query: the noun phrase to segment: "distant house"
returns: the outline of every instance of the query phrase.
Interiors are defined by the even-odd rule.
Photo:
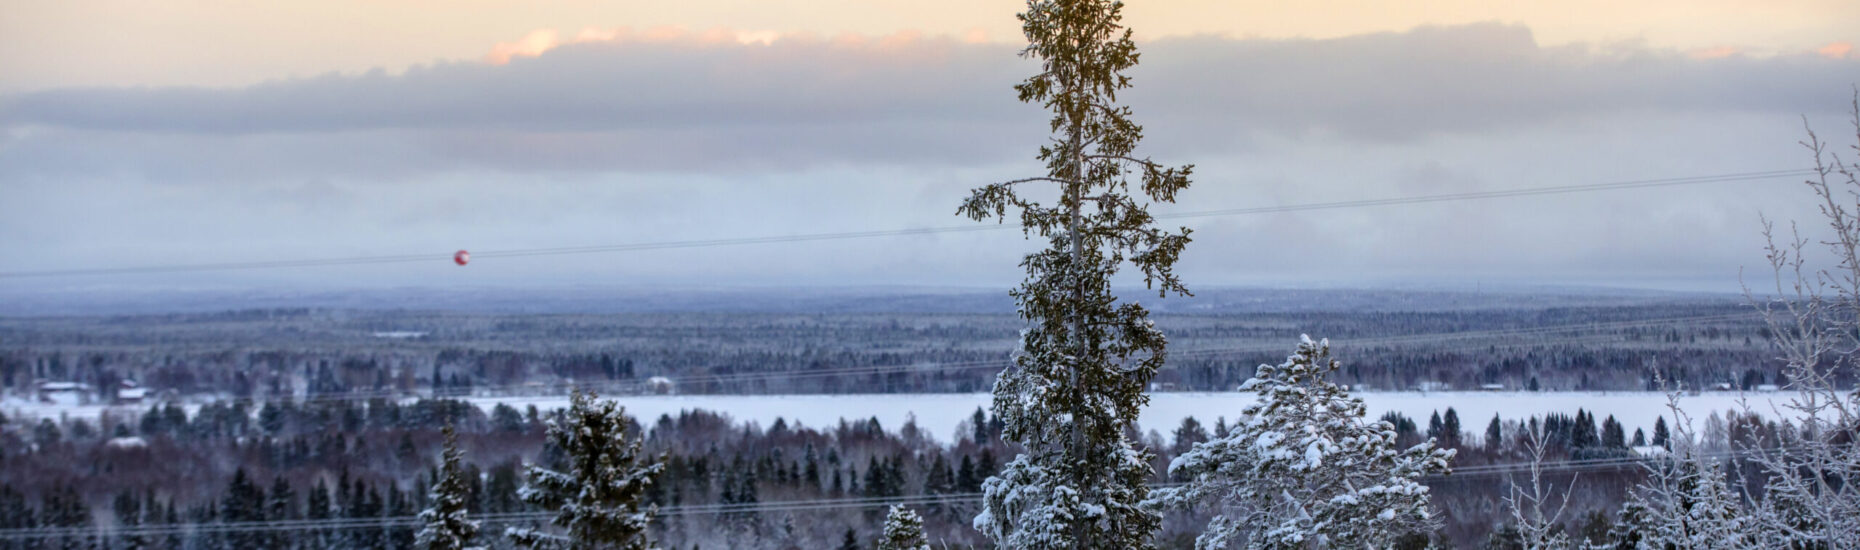
[[[1426,392],[1447,391],[1451,389],[1451,385],[1447,383],[1438,381],[1422,381],[1417,386],[1418,391]]]
[[[1478,388],[1482,391],[1488,391],[1492,392],[1505,391],[1507,386],[1501,383],[1486,383],[1488,384],[1483,384]]]
[[[1648,445],[1644,446],[1636,446],[1631,448],[1633,452],[1640,456],[1647,457],[1652,457],[1663,456],[1670,453],[1667,449],[1661,446],[1653,445]]]
[[[675,389],[675,382],[669,378],[662,376],[653,376],[648,379],[646,383],[646,387],[651,393],[664,395],[674,393]]]
[[[38,381],[37,386],[37,396],[40,402],[58,404],[81,404],[86,401],[92,388],[87,384],[74,382],[52,381]]]
[[[1779,386],[1775,384],[1759,384],[1754,387],[1755,391],[1764,392],[1774,392],[1780,390]]]
[[[113,403],[120,405],[134,405],[143,403],[149,396],[149,392],[148,388],[140,387],[139,384],[132,380],[123,380],[113,396]]]
[[[1713,389],[1720,391],[1730,391],[1733,389],[1733,385],[1729,383],[1717,383],[1712,386]]]
[[[136,449],[148,447],[145,439],[141,437],[130,436],[128,437],[116,437],[111,439],[106,443],[110,448],[117,449]]]
[[[375,338],[397,339],[407,339],[422,338],[428,335],[427,331],[380,331],[372,333]]]

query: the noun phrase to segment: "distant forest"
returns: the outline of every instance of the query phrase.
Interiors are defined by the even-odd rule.
[[[109,402],[131,381],[153,396],[269,399],[358,394],[420,396],[561,393],[569,384],[601,389],[605,393],[867,393],[987,391],[1012,350],[1021,321],[1003,313],[911,312],[786,313],[762,311],[621,312],[597,314],[472,313],[288,308],[187,314],[0,318],[0,391],[14,398],[32,398],[44,382],[76,384],[84,402]],[[1347,310],[1352,295],[1317,293],[1304,297],[1313,304],[1335,303],[1336,308],[1298,311],[1267,306],[1264,313],[1223,313],[1247,306],[1230,300],[1203,314],[1186,307],[1164,308],[1157,321],[1171,340],[1171,353],[1153,391],[1225,391],[1244,381],[1260,363],[1276,363],[1301,333],[1328,338],[1351,359],[1339,380],[1360,389],[1654,390],[1654,373],[1692,388],[1743,387],[1779,382],[1768,331],[1738,300],[1492,298],[1471,303],[1441,299]]]

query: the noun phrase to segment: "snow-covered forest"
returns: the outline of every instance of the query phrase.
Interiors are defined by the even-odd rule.
[[[436,505],[429,493],[442,476],[443,427],[451,423],[458,432],[467,516],[481,518],[484,543],[497,547],[501,530],[545,517],[518,496],[526,464],[547,458],[546,424],[557,412],[499,407],[489,412],[456,401],[376,402],[322,401],[204,408],[194,415],[166,405],[99,424],[86,421],[25,423],[16,419],[6,425],[4,471],[0,475],[0,509],[5,527],[70,527],[71,536],[125,546],[130,539],[146,538],[151,547],[219,548],[228,523],[304,548],[366,546],[403,547],[419,528],[418,512]],[[966,523],[977,510],[980,485],[1013,451],[996,437],[1001,421],[975,409],[963,435],[929,433],[918,426],[852,420],[829,426],[798,425],[789,421],[744,423],[704,412],[633,419],[645,456],[660,457],[665,468],[643,500],[664,510],[650,532],[668,547],[766,548],[839,546],[850,531],[863,549],[881,533],[884,507],[902,501],[922,515],[928,540],[962,546],[982,543]],[[1505,482],[1528,475],[1528,417],[1470,418],[1444,408],[1437,416],[1365,418],[1392,422],[1392,448],[1403,449],[1433,438],[1441,449],[1454,451],[1453,473],[1431,472],[1418,479],[1431,493],[1441,541],[1476,549],[1514,525],[1504,507]],[[1611,529],[1631,487],[1648,479],[1643,458],[1671,445],[1670,422],[1654,418],[1652,430],[1622,430],[1619,424],[1640,419],[1597,418],[1575,409],[1536,418],[1549,434],[1545,483],[1575,494],[1560,526],[1571,535],[1597,541]],[[1188,480],[1187,471],[1169,468],[1201,442],[1226,440],[1241,432],[1240,410],[1225,418],[1199,418],[1130,436],[1155,451],[1153,483],[1162,486]],[[1699,450],[1747,470],[1750,458],[1733,453],[1777,434],[1774,420],[1712,410],[1695,435]],[[1192,542],[1209,519],[1207,510],[1172,510],[1156,539],[1167,548]],[[345,518],[370,522],[345,528],[326,520]],[[22,532],[8,531],[15,548],[26,548]]]

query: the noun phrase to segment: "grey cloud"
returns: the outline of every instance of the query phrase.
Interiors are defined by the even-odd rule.
[[[399,76],[377,71],[355,76],[335,75],[264,83],[242,88],[100,89],[57,90],[26,94],[8,102],[0,119],[10,125],[35,124],[98,130],[209,133],[323,132],[390,129],[461,129],[545,132],[587,132],[619,129],[656,131],[696,127],[860,123],[901,119],[985,119],[1005,115],[1014,107],[1009,87],[1026,68],[1009,47],[968,45],[942,40],[926,40],[890,49],[846,47],[824,42],[779,42],[770,46],[690,43],[587,43],[566,45],[534,58],[519,58],[504,66],[459,61],[414,67]]]
[[[1403,33],[1384,33],[1325,40],[1230,40],[1208,37],[1158,43],[1146,58],[1145,79],[1131,94],[1132,101],[1154,104],[1153,112],[1169,121],[1290,134],[1324,133],[1378,140],[1399,140],[1443,132],[1477,132],[1585,117],[1608,116],[1631,111],[1824,113],[1837,109],[1860,69],[1860,60],[1835,60],[1806,53],[1786,56],[1698,59],[1676,52],[1624,45],[1607,48],[1538,46],[1526,27],[1484,24],[1452,27],[1426,27]]]
[[[1046,129],[1039,107],[1016,104],[1010,85],[1031,69],[1010,47],[927,41],[881,51],[820,45],[584,44],[499,66],[457,62],[413,69],[402,75],[329,76],[236,88],[49,90],[0,100],[0,259],[19,270],[526,248],[954,225],[953,207],[974,183],[1039,169],[1031,158]],[[1520,27],[1477,25],[1323,40],[1178,39],[1149,43],[1127,98],[1148,130],[1143,153],[1201,166],[1180,210],[1202,210],[1805,167],[1799,112],[1829,134],[1838,133],[1860,60],[1796,56],[1702,60],[1645,47],[1542,48]],[[1391,278],[1689,279],[1734,290],[1737,267],[1761,262],[1756,218],[1813,220],[1812,203],[1790,182],[1751,182],[1526,198],[1192,219],[1196,240],[1182,268],[1198,284]],[[620,280],[686,284],[1012,284],[1025,240],[1007,232],[547,258],[474,264],[215,274],[210,281],[319,285]]]
[[[44,90],[0,100],[0,127],[36,129],[0,149],[15,173],[85,170],[122,163],[169,164],[176,172],[222,171],[227,178],[255,176],[223,150],[245,149],[244,159],[277,158],[265,167],[306,164],[305,170],[379,175],[473,168],[520,171],[729,171],[785,169],[840,163],[930,164],[992,162],[1026,158],[1044,126],[1039,108],[1016,103],[1010,86],[1033,68],[1009,46],[923,40],[884,47],[847,47],[825,42],[779,41],[772,46],[687,43],[592,43],[567,46],[502,66],[457,62],[415,67],[402,74],[332,75],[230,88]],[[1150,131],[1152,153],[1182,155],[1244,149],[1261,136],[1327,135],[1374,141],[1400,141],[1447,133],[1476,133],[1644,111],[1815,113],[1839,108],[1860,62],[1803,55],[1697,60],[1677,52],[1628,46],[1540,48],[1525,27],[1483,24],[1319,40],[1184,38],[1147,43],[1128,99]]]

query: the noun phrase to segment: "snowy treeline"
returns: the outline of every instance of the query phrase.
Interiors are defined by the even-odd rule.
[[[295,548],[342,548],[354,541],[412,541],[419,525],[411,516],[431,505],[432,479],[443,478],[443,423],[456,422],[471,519],[535,511],[517,497],[525,465],[543,458],[545,423],[556,411],[475,413],[475,408],[418,404],[412,410],[465,412],[416,423],[388,423],[389,407],[355,406],[347,424],[334,403],[296,404],[279,432],[252,431],[257,414],[240,436],[211,426],[227,423],[225,415],[190,416],[179,409],[154,406],[148,433],[135,418],[73,431],[70,422],[52,422],[50,430],[10,423],[0,436],[0,527],[218,524],[235,517],[267,522],[408,517],[403,527],[341,527],[277,533]],[[666,454],[667,468],[647,501],[663,507],[823,499],[891,499],[974,494],[1012,450],[999,441],[1000,421],[977,410],[961,435],[927,433],[913,425],[881,425],[869,420],[822,427],[738,422],[702,411],[639,421],[647,456]],[[1447,409],[1432,418],[1389,417],[1400,449],[1434,437],[1442,448],[1457,450],[1453,475],[1423,478],[1443,526],[1433,537],[1461,548],[1480,548],[1491,538],[1514,540],[1515,523],[1503,503],[1509,479],[1528,482],[1527,418],[1462,418]],[[1609,419],[1575,410],[1535,421],[1548,428],[1544,484],[1557,502],[1568,489],[1574,494],[1557,529],[1583,541],[1606,541],[1633,486],[1646,479],[1647,470],[1633,450],[1637,439],[1643,453],[1667,440],[1655,429],[1616,441],[1608,434]],[[882,508],[665,517],[654,524],[654,538],[669,547],[738,548],[839,547],[850,537],[859,548],[869,548],[882,532]],[[1728,474],[1752,467],[1748,456],[1728,454],[1772,437],[1782,423],[1761,416],[1723,410],[1708,412],[1693,440],[1704,456],[1718,460]],[[1199,442],[1229,437],[1239,412],[1129,434],[1155,453],[1153,484],[1174,483],[1168,465]],[[916,505],[932,546],[970,547],[983,541],[967,524],[979,508],[970,500]],[[1189,548],[1211,518],[1204,510],[1169,510],[1155,539],[1161,548]],[[202,548],[210,539],[185,528],[171,537],[181,547]],[[477,544],[501,548],[503,523],[487,523]],[[110,436],[120,424],[140,446],[128,446]],[[1449,417],[1462,423],[1460,437],[1448,437]],[[228,508],[263,512],[245,516],[224,515]],[[327,414],[339,420],[326,423],[299,422]],[[1638,419],[1634,424],[1673,425],[1663,419]],[[170,536],[143,537],[160,543]]]

